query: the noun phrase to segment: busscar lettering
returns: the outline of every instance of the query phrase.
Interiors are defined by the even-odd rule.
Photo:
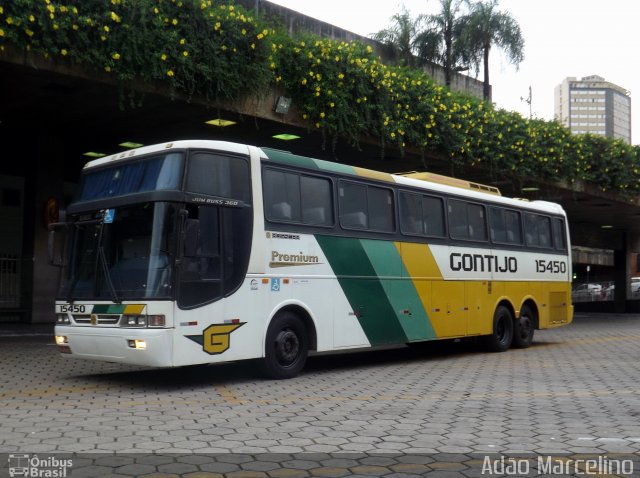
[[[241,202],[237,200],[225,199],[219,199],[204,197],[194,197],[190,200],[194,203],[209,205],[218,206],[226,206],[237,207],[241,205]]]
[[[508,256],[500,257],[496,255],[486,254],[450,253],[450,267],[452,271],[479,272],[501,272],[516,273],[518,269],[517,258],[512,256]]]

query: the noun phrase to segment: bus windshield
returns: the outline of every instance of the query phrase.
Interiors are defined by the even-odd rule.
[[[172,297],[173,267],[177,244],[177,206],[171,203],[159,202],[139,204],[106,210],[103,221],[78,221],[70,226],[68,254],[59,295],[70,301],[85,299],[110,300],[116,302],[127,299],[163,299]]]
[[[156,190],[163,190],[180,189],[184,159],[184,153],[170,153],[136,161],[125,163],[89,172],[83,176],[76,201],[86,201],[113,197]]]

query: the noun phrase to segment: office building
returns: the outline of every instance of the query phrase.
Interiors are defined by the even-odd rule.
[[[570,129],[573,134],[584,134],[588,133],[612,138],[621,139],[630,144],[631,140],[631,103],[630,92],[623,88],[607,81],[600,76],[592,75],[579,80],[574,77],[567,77],[555,90],[555,118]]]

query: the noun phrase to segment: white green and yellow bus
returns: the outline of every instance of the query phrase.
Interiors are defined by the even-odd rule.
[[[495,189],[473,183],[421,173],[394,175],[247,145],[193,139],[144,147],[89,162],[83,169],[77,195],[67,210],[66,220],[53,226],[50,241],[52,259],[62,267],[61,285],[56,302],[56,339],[60,351],[71,357],[159,367],[169,367],[258,359],[267,376],[284,379],[299,374],[310,352],[326,352],[456,338],[479,338],[491,351],[528,347],[535,331],[572,322],[570,242],[565,212],[555,203],[504,198]]]

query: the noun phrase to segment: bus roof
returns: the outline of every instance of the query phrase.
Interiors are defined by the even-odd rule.
[[[314,170],[371,179],[379,181],[414,187],[420,189],[454,195],[463,195],[468,198],[499,203],[516,207],[565,215],[564,211],[559,204],[545,201],[528,201],[500,196],[498,189],[493,187],[427,172],[414,172],[394,174],[303,156],[280,150],[268,148],[256,148],[263,160],[267,159],[274,162]],[[202,148],[248,155],[253,146],[231,142],[210,140],[179,140],[151,145],[125,151],[90,161],[85,164],[84,169],[102,166],[114,161],[125,161],[140,156],[175,149]]]
[[[461,195],[479,200],[496,202],[504,205],[564,215],[564,210],[559,204],[546,201],[531,201],[501,196],[497,188],[450,177],[424,172],[415,172],[394,174],[367,169],[293,154],[289,152],[267,148],[261,148],[269,160],[278,163],[301,167],[307,169],[343,174],[414,187],[421,189],[453,195]]]

